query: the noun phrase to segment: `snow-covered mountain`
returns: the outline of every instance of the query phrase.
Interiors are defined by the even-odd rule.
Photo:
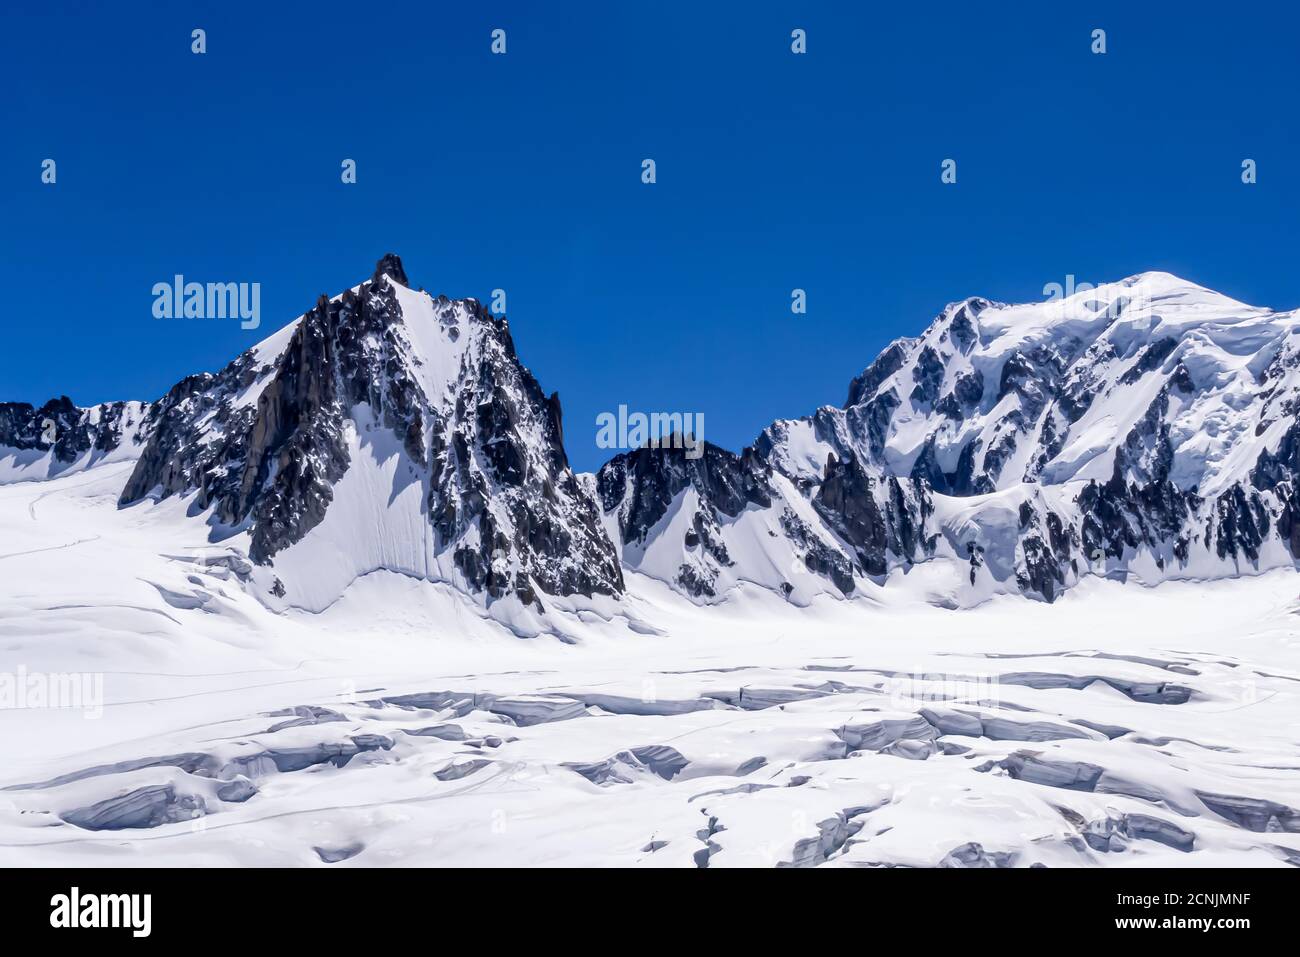
[[[558,395],[546,396],[515,353],[507,324],[473,300],[449,300],[412,289],[397,256],[382,258],[372,278],[317,306],[216,373],[189,376],[158,400],[76,408],[70,400],[0,405],[0,481],[40,480],[113,462],[134,461],[118,507],[147,510],[176,497],[210,538],[247,556],[249,585],[271,608],[325,609],[361,577],[381,569],[448,584],[515,618],[543,615],[549,599],[610,606],[624,593],[624,569],[661,581],[698,604],[721,602],[743,588],[764,587],[801,606],[821,595],[859,597],[924,567],[922,591],[935,604],[967,607],[1002,592],[1052,600],[1087,575],[1162,579],[1230,577],[1293,564],[1300,549],[1298,315],[1250,307],[1164,273],[1148,273],[1055,301],[1012,306],[975,298],[948,306],[919,338],[895,341],[850,385],[846,404],[771,425],[739,455],[709,444],[698,458],[672,448],[640,448],[618,455],[593,476],[575,476],[566,458]]]
[[[664,579],[691,596],[710,598],[742,580],[781,590],[798,600],[827,589],[850,595],[864,579],[883,583],[925,561],[961,566],[966,582],[935,590],[936,601],[966,605],[1005,591],[1051,600],[1086,575],[1137,576],[1142,580],[1228,577],[1293,564],[1300,551],[1297,488],[1300,386],[1297,315],[1250,307],[1165,273],[1147,273],[1055,301],[1013,306],[975,298],[949,305],[919,338],[895,341],[851,385],[843,408],[825,407],[802,419],[777,421],[738,457],[718,450],[692,467],[661,451],[616,457],[599,474],[603,508],[627,565]]]
[[[313,309],[214,374],[188,376],[156,402],[77,410],[65,399],[38,410],[16,405],[0,406],[0,439],[9,478],[46,476],[89,467],[104,459],[137,458],[118,505],[134,509],[181,495],[193,520],[207,523],[211,538],[245,549],[267,603],[319,610],[333,601],[356,579],[380,568],[451,584],[472,594],[542,610],[541,595],[615,595],[622,590],[621,569],[591,499],[567,464],[558,395],[547,397],[516,355],[508,326],[473,300],[454,301],[410,289],[401,261],[390,255],[380,261],[372,278],[332,299],[322,296]],[[54,411],[58,439],[45,443],[40,430]]]

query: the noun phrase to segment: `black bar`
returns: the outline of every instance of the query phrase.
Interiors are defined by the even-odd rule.
[[[857,922],[861,930],[916,934],[918,942],[987,941],[1007,935],[1023,940],[1084,942],[1100,938],[1184,941],[1193,934],[1227,947],[1254,931],[1278,933],[1293,928],[1298,874],[1293,868],[1250,870],[1145,869],[1133,870],[724,870],[666,872],[618,870],[370,869],[353,867],[309,869],[135,870],[0,870],[0,925],[7,941],[66,938],[71,933],[127,942],[299,944],[324,930],[328,944],[396,943],[402,933],[447,943],[468,932],[495,946],[513,940],[554,944],[557,932],[615,946],[661,935],[666,946],[703,946],[706,934],[733,944],[751,935],[760,944],[777,928],[818,933]],[[149,894],[149,936],[135,936],[132,928],[51,927],[52,900],[76,887],[82,903],[91,895]],[[1120,926],[1120,921],[1149,921],[1153,924]]]

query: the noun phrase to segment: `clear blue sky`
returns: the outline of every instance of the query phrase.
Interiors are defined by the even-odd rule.
[[[1294,5],[1079,3],[643,3],[639,4],[367,3],[24,4],[10,7],[1,39],[0,271],[3,293],[0,399],[40,402],[64,392],[80,403],[158,396],[183,375],[217,367],[315,302],[367,277],[382,252],[400,253],[414,284],[459,298],[505,289],[518,350],[547,390],[560,390],[572,463],[591,470],[608,456],[595,446],[595,415],[618,408],[704,412],[707,439],[737,449],[773,420],[843,401],[849,381],[894,337],[918,333],[946,302],[975,294],[1015,302],[1040,297],[1045,282],[1110,280],[1153,268],[1172,271],[1247,301],[1286,309],[1300,305],[1300,134]],[[261,282],[263,328],[247,333],[235,321],[154,320],[151,287],[178,272],[193,280]],[[489,54],[492,28],[507,29],[508,54]],[[808,290],[808,314],[790,314],[792,288]],[[808,54],[790,53],[792,28],[808,30]],[[58,184],[40,184],[42,159],[58,160]],[[1240,162],[1258,161],[1259,184],[1241,185]],[[207,29],[208,53],[190,54],[192,28]],[[940,162],[958,160],[957,185],[940,184]],[[358,184],[340,183],[342,159],[358,160]],[[640,183],[644,157],[657,160],[658,184]],[[1094,27],[1107,30],[1107,54],[1089,52]]]

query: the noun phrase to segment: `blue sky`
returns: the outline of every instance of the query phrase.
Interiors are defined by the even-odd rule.
[[[1250,302],[1286,309],[1300,305],[1300,147],[1295,50],[1300,13],[1260,4],[1233,16],[1199,4],[691,3],[620,4],[258,3],[28,4],[10,11],[0,45],[4,147],[0,152],[0,275],[4,291],[0,399],[40,402],[62,393],[81,403],[158,396],[183,375],[219,366],[315,302],[367,277],[382,252],[398,252],[414,284],[458,298],[504,289],[518,350],[546,390],[560,390],[572,464],[592,470],[610,454],[595,447],[596,415],[618,408],[703,412],[708,440],[739,449],[772,420],[843,402],[849,381],[894,337],[919,333],[946,302],[977,294],[1012,302],[1040,298],[1046,282],[1111,280],[1149,269],[1166,269]],[[262,328],[245,332],[236,321],[155,320],[151,287],[178,273],[192,280],[261,282]],[[490,30],[507,29],[507,55],[490,55]],[[807,29],[808,54],[790,53],[792,28]],[[57,159],[57,185],[40,183],[42,159]],[[207,30],[208,53],[190,53],[192,28]],[[940,183],[942,159],[957,159],[958,183]],[[1257,160],[1259,183],[1241,184],[1242,159]],[[340,183],[342,159],[358,161],[358,183]],[[1094,27],[1107,30],[1107,54],[1089,52]],[[807,314],[790,313],[793,288],[807,290]],[[658,183],[641,184],[641,160],[656,160]]]

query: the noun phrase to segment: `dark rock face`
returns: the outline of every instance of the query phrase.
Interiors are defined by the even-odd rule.
[[[1113,345],[1108,342],[1098,342],[1089,347],[1082,359],[1074,364],[1066,374],[1056,397],[1056,402],[1067,425],[1078,421],[1088,410],[1096,396],[1100,379],[1099,370],[1118,358]]]
[[[936,411],[953,420],[961,420],[969,410],[981,401],[984,391],[984,382],[982,373],[977,369],[971,372],[959,374],[954,384],[953,391],[947,394],[936,407]]]
[[[849,410],[846,414],[847,423],[851,434],[865,434],[873,460],[878,460],[883,456],[888,427],[895,412],[901,405],[897,392],[893,388],[878,394],[864,403]]]
[[[623,542],[642,543],[664,517],[677,496],[688,488],[695,488],[699,503],[683,541],[696,560],[679,568],[676,583],[694,597],[713,596],[718,568],[733,565],[718,524],[722,518],[734,518],[750,505],[766,508],[772,506],[771,469],[751,447],[737,455],[706,442],[702,456],[689,459],[686,448],[644,447],[613,457],[597,474],[597,488],[600,504],[606,513],[615,513]]]
[[[1177,341],[1171,337],[1164,337],[1143,348],[1139,358],[1119,379],[1120,384],[1128,385],[1136,382],[1144,375],[1159,367],[1172,353],[1177,345]]]
[[[856,458],[837,460],[833,455],[827,460],[822,485],[812,500],[816,510],[841,537],[852,546],[865,573],[872,576],[883,576],[894,563],[913,563],[933,553],[934,542],[925,535],[925,521],[932,509],[927,490],[921,483],[910,481],[906,489],[896,476],[889,476],[879,482],[868,475]],[[877,501],[877,495],[883,492],[884,502]]]
[[[826,464],[823,482],[814,499],[814,504],[820,513],[856,550],[860,561],[868,574],[878,576],[886,572],[885,551],[886,528],[882,511],[877,504],[873,492],[873,480],[867,476],[856,459],[851,458],[842,463],[831,455]]]
[[[601,504],[607,513],[619,508],[619,524],[625,541],[639,541],[664,516],[675,497],[689,486],[698,490],[702,501],[725,516],[736,516],[750,503],[766,507],[771,504],[770,470],[751,449],[745,449],[739,456],[705,441],[703,454],[695,459],[687,458],[685,449],[644,447],[613,457],[597,474],[597,483]]]
[[[909,397],[917,404],[933,404],[938,396],[945,370],[943,361],[935,350],[927,346],[921,353],[918,362],[913,369],[912,378],[916,384]]]
[[[883,381],[901,369],[908,353],[907,347],[909,341],[901,340],[893,343],[857,378],[851,382],[845,408],[851,407],[874,395]]]
[[[846,596],[851,594],[855,588],[853,563],[841,552],[829,546],[801,519],[788,507],[782,514],[781,525],[783,532],[801,550],[803,566],[807,571],[828,579]]]
[[[1282,388],[1282,382],[1289,372],[1300,366],[1300,351],[1282,348],[1261,376],[1263,408],[1256,430],[1258,436],[1278,420],[1291,422],[1274,450],[1265,449],[1261,452],[1249,476],[1249,482],[1256,489],[1272,496],[1276,504],[1274,525],[1277,534],[1295,559],[1300,560],[1300,422],[1295,420],[1300,409],[1300,396]]]
[[[1133,550],[1143,547],[1156,547],[1167,540],[1181,528],[1190,511],[1198,502],[1194,493],[1181,491],[1167,481],[1154,482],[1144,486],[1126,480],[1117,461],[1114,475],[1105,483],[1089,482],[1076,500],[1082,515],[1081,542],[1085,555],[1093,559],[1104,557],[1119,559],[1125,558],[1126,549]]]
[[[1201,502],[1195,491],[1180,489],[1169,480],[1172,454],[1169,443],[1169,427],[1163,418],[1168,406],[1168,390],[1162,390],[1145,415],[1134,427],[1116,453],[1112,477],[1105,483],[1090,482],[1076,499],[1082,516],[1081,541],[1086,558],[1095,559],[1103,558],[1123,559],[1127,551],[1142,548],[1159,549],[1165,544],[1172,545],[1174,557],[1185,562],[1187,542],[1181,532]]]
[[[944,472],[938,462],[933,437],[925,443],[913,466],[910,476],[913,480],[923,483],[932,490],[944,494],[963,496],[989,493],[995,489],[987,475],[976,474],[976,457],[982,449],[981,439],[973,439],[962,449],[953,472],[949,473]]]
[[[1258,493],[1253,490],[1247,491],[1237,483],[1215,501],[1216,533],[1214,537],[1215,550],[1220,559],[1241,556],[1254,565],[1259,561],[1259,549],[1269,531],[1269,513]]]
[[[976,297],[968,300],[953,312],[948,328],[941,334],[941,341],[949,337],[959,352],[967,355],[978,340],[978,316],[992,304],[987,300]]]
[[[88,408],[77,407],[66,395],[49,401],[37,409],[28,403],[0,402],[0,446],[26,452],[41,453],[52,452],[55,465],[69,466],[90,452],[92,460],[114,451],[125,441],[134,446],[142,443],[142,422],[144,411],[139,403],[114,402]]]
[[[1023,502],[1019,508],[1020,544],[1016,575],[1018,585],[1022,592],[1040,597],[1049,602],[1054,601],[1066,587],[1068,574],[1077,574],[1079,564],[1071,557],[1078,547],[1078,541],[1074,529],[1066,525],[1058,515],[1049,511],[1043,519],[1030,502]]]
[[[1069,361],[1054,348],[1040,347],[1025,353],[1016,353],[1003,367],[997,395],[999,399],[1014,391],[1020,398],[1019,408],[1004,421],[1016,428],[1021,428],[1028,422],[1035,420],[1056,396]]]
[[[536,600],[536,588],[554,595],[616,595],[623,591],[622,572],[615,549],[601,527],[596,503],[570,470],[562,442],[561,407],[557,393],[547,397],[531,374],[519,361],[506,323],[475,303],[470,320],[476,344],[466,353],[459,390],[452,408],[433,417],[428,510],[440,546],[459,542],[470,528],[478,528],[478,545],[455,544],[455,562],[466,578],[495,598],[514,592],[526,601]],[[501,567],[517,556],[524,565],[512,575]]]

